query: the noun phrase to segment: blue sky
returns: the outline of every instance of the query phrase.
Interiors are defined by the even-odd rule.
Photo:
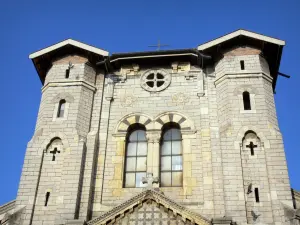
[[[166,0],[136,1],[132,0],[122,1],[56,1],[19,1],[0,1],[0,58],[2,86],[0,92],[2,99],[0,114],[0,141],[1,145],[0,170],[0,205],[15,198],[17,191],[27,143],[31,138],[34,130],[41,92],[41,84],[32,63],[27,57],[30,53],[65,39],[70,38],[84,42],[112,52],[144,51],[151,50],[147,45],[156,44],[159,38],[162,43],[170,44],[170,48],[190,48],[240,28],[246,29],[285,40],[287,44],[283,52],[280,71],[292,76],[290,80],[280,77],[277,84],[275,97],[280,128],[283,134],[286,154],[292,187],[300,191],[300,181],[299,177],[300,167],[299,161],[300,157],[299,133],[300,123],[299,117],[300,113],[298,90],[300,83],[299,69],[300,59],[300,46],[299,42],[300,30],[300,1],[259,0],[247,1],[230,0],[224,1],[170,1]]]

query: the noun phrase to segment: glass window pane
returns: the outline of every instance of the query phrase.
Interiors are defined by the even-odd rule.
[[[171,172],[163,172],[161,173],[160,182],[161,186],[171,186]]]
[[[146,187],[147,185],[147,183],[143,184],[142,182],[142,178],[145,177],[146,177],[146,172],[144,173],[136,173],[136,184],[135,182],[136,187]]]
[[[172,172],[172,186],[182,186],[182,179],[183,181],[182,176],[183,178],[182,173],[182,172]]]
[[[173,128],[175,129],[171,129],[172,133],[172,140],[180,140],[181,138],[181,134],[179,129],[177,129]]]
[[[182,150],[181,141],[172,141],[172,154],[182,154]]]
[[[129,171],[136,171],[136,157],[128,157],[126,160],[126,169],[127,173]]]
[[[135,173],[126,173],[125,178],[125,187],[135,187]]]
[[[137,155],[139,156],[143,156],[147,155],[147,142],[138,142],[137,151]]]
[[[143,130],[137,130],[137,136],[138,134],[137,139],[139,141],[146,141],[146,132]]]
[[[147,161],[147,157],[137,157],[137,164],[136,171],[146,171]]]
[[[60,109],[62,112],[65,108],[65,103],[62,103],[60,107]]]
[[[165,156],[161,157],[161,170],[163,171],[167,170],[171,170],[171,157],[169,156]]]
[[[133,131],[130,135],[129,138],[130,141],[137,141],[138,139],[138,130]]]
[[[182,156],[172,156],[172,170],[182,170]]]
[[[163,141],[161,148],[161,155],[171,155],[171,141]]]
[[[127,145],[127,156],[136,156],[137,143],[134,142],[132,143],[129,142]]]
[[[171,140],[172,138],[172,133],[171,129],[170,129],[166,131],[163,136],[163,140]]]

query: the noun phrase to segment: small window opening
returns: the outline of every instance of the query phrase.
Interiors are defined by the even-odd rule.
[[[45,196],[45,202],[44,206],[47,206],[49,201],[50,196],[50,192],[47,192]]]
[[[244,93],[243,91],[243,98],[244,110],[251,110],[250,96],[249,92],[245,91]]]
[[[61,100],[60,100],[58,108],[57,117],[59,118],[64,117],[65,105],[66,101],[63,99]]]
[[[67,69],[65,73],[65,78],[68,79],[70,74],[70,69]]]
[[[255,198],[256,202],[260,202],[259,196],[259,192],[258,188],[255,188]]]
[[[244,60],[241,60],[240,63],[241,70],[244,70],[245,69]]]
[[[146,82],[148,86],[153,88],[154,86],[154,82],[150,81],[149,81],[147,82]]]
[[[157,87],[159,87],[163,85],[164,83],[164,81],[158,81],[157,83]]]

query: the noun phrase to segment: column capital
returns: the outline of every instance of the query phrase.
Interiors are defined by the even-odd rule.
[[[161,132],[159,131],[146,131],[146,137],[148,141],[148,142],[153,143],[159,143],[161,135]]]

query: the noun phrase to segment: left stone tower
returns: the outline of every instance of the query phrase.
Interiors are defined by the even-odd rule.
[[[18,194],[16,204],[25,207],[18,224],[26,225],[55,224],[79,224],[78,218],[83,220],[88,216],[89,200],[92,195],[91,191],[93,168],[93,160],[97,150],[96,146],[99,129],[99,123],[104,84],[104,71],[96,67],[97,62],[103,62],[108,55],[106,51],[69,39],[30,55],[43,84],[41,101],[38,116],[35,132],[28,144]]]

